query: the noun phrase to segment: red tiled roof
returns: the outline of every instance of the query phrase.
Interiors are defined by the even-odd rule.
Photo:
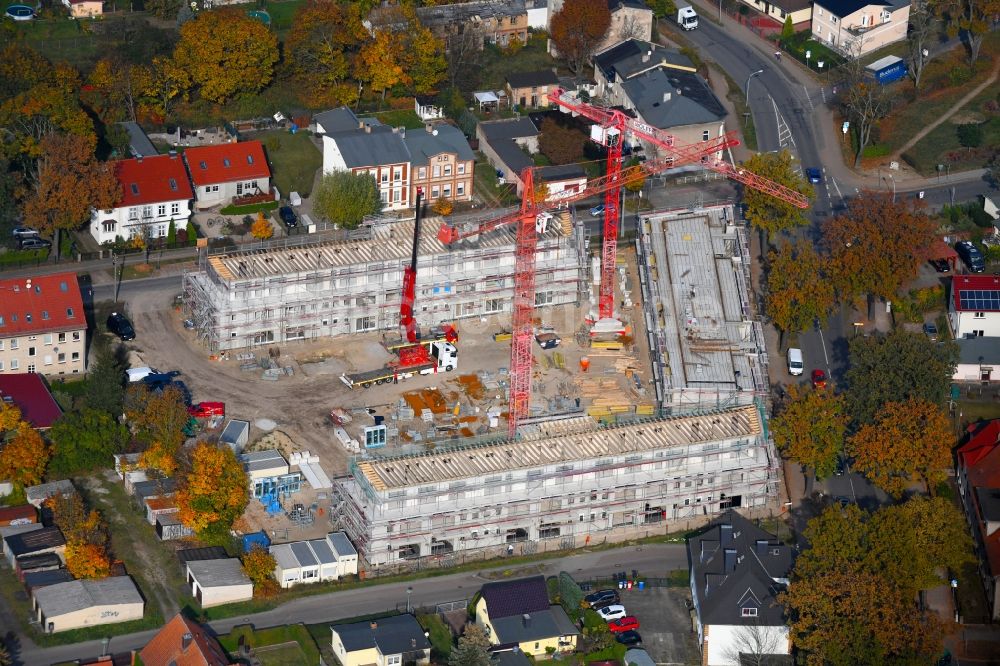
[[[38,334],[48,332],[86,329],[87,325],[76,273],[68,272],[44,276],[0,280],[0,339],[23,334]]]
[[[184,154],[193,183],[197,186],[230,182],[234,181],[270,177],[271,173],[260,141],[243,142],[188,148]]]
[[[961,463],[968,469],[976,466],[979,461],[983,458],[1000,443],[1000,419],[995,419],[985,422],[979,422],[968,426],[969,439],[957,449],[957,455]]]
[[[167,496],[163,497],[153,497],[145,499],[145,503],[150,510],[157,511],[168,509],[177,508],[176,499],[172,496]]]
[[[230,663],[218,642],[208,635],[202,626],[178,614],[164,626],[140,653],[141,660],[147,666],[226,666]],[[190,635],[188,643],[185,647],[185,635]]]
[[[37,512],[35,507],[29,504],[22,505],[7,507],[0,507],[0,526],[5,526],[10,525],[12,521],[20,521],[22,525],[25,521],[29,523],[38,523]]]
[[[15,405],[20,409],[23,418],[35,428],[45,429],[51,427],[54,421],[62,415],[62,411],[52,396],[40,375],[35,373],[16,373],[12,374],[0,374],[0,400],[10,398]]]
[[[182,200],[190,200],[194,197],[182,159],[176,155],[162,155],[156,156],[115,161],[115,173],[122,189],[122,199],[117,205],[123,207]]]
[[[995,292],[994,299],[1000,298],[1000,276],[992,275],[957,275],[953,278],[952,289],[955,311],[1000,311],[998,308],[984,307],[980,304],[975,307],[961,304],[961,292],[971,290]]]

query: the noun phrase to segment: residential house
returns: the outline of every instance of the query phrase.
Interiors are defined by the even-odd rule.
[[[549,107],[547,94],[559,86],[558,76],[551,70],[542,70],[538,71],[507,74],[505,88],[509,99],[521,109],[544,107]]]
[[[523,188],[520,176],[523,169],[535,166],[530,155],[539,152],[538,137],[538,129],[530,119],[523,118],[480,122],[477,126],[476,133],[480,150],[502,178],[507,182],[515,184],[519,196]]]
[[[4,554],[11,568],[16,569],[18,558],[49,553],[54,553],[64,558],[66,541],[60,529],[54,526],[33,530],[11,535],[4,538]]]
[[[976,337],[1000,337],[1000,275],[976,275],[960,274],[953,277],[951,284],[951,296],[949,303],[948,321],[954,339]]]
[[[62,415],[62,411],[49,390],[41,375],[34,373],[5,373],[0,375],[0,400],[13,404],[20,410],[22,418],[37,430],[47,430]]]
[[[434,125],[427,125],[423,130],[406,130],[403,134],[404,143],[410,156],[411,192],[411,201],[415,201],[417,187],[422,187],[430,202],[442,197],[455,201],[472,201],[475,157],[463,133],[453,125],[441,123]]]
[[[775,22],[783,26],[788,16],[791,16],[794,29],[798,32],[809,28],[811,24],[813,8],[812,0],[742,0],[743,3],[755,9],[766,16],[775,20]]]
[[[607,106],[620,106],[635,116],[637,120],[652,127],[667,131],[682,145],[708,141],[724,135],[726,110],[689,59],[677,51],[637,40],[628,40],[594,56],[596,88],[596,94]],[[642,145],[648,157],[669,157],[653,145]],[[720,151],[715,154],[717,159],[722,159]]]
[[[447,42],[449,37],[465,33],[473,34],[479,46],[487,42],[502,47],[507,47],[515,40],[523,44],[527,42],[529,22],[526,0],[474,0],[469,2],[418,7],[416,11],[420,23],[431,30],[438,37]]]
[[[0,279],[0,373],[40,373],[44,375],[78,374],[85,371],[87,324],[81,293],[75,272],[69,272],[28,278]]]
[[[97,625],[110,624],[142,619],[144,611],[144,600],[130,576],[114,576],[98,580],[76,580],[33,589],[33,609],[36,619],[45,632],[53,633]]]
[[[71,18],[92,18],[103,14],[103,0],[62,0],[62,4],[68,9]]]
[[[734,511],[730,509],[696,536],[689,538],[687,543],[692,596],[696,617],[696,627],[704,666],[739,666],[739,652],[750,652],[750,644],[757,644],[757,654],[787,655],[791,653],[791,640],[782,607],[776,600],[778,593],[787,585],[793,559],[791,548]]]
[[[343,532],[329,533],[326,539],[318,539],[294,542],[270,546],[270,552],[276,562],[274,576],[281,588],[288,588],[300,583],[309,583],[333,580],[337,580],[347,575],[357,575],[358,571],[357,553]]]
[[[814,39],[831,47],[850,57],[859,58],[907,37],[910,9],[910,0],[815,0],[812,15],[812,35]]]
[[[325,134],[323,138],[323,172],[348,171],[357,174],[370,174],[375,180],[385,209],[394,211],[408,209],[412,203],[410,196],[410,156],[403,140],[401,128],[392,128],[375,122],[363,123],[363,127]]]
[[[91,213],[90,228],[91,236],[100,244],[114,241],[118,238],[129,239],[137,236],[146,240],[166,237],[171,221],[178,228],[184,228],[191,214],[191,202],[194,196],[182,159],[174,152],[168,155],[158,155],[151,157],[139,157],[114,162],[114,171],[120,187],[120,196],[114,208],[105,210],[93,209]]]
[[[986,595],[990,617],[995,621],[1000,619],[1000,418],[989,421],[975,423],[968,427],[966,440],[956,451],[958,487],[973,540],[980,576]]]
[[[1000,345],[995,338],[977,336],[973,338],[958,338],[955,342],[959,350],[959,358],[952,377],[954,382],[964,382],[983,383],[1000,381]]]
[[[171,664],[178,666],[228,666],[230,662],[218,641],[207,632],[203,626],[179,613],[164,625],[139,653],[142,663],[148,666],[167,666]]]
[[[550,648],[558,652],[571,652],[575,649],[579,635],[578,630],[560,605],[550,605],[544,576],[526,578],[483,584],[480,597],[475,606],[476,623],[482,627],[493,645],[517,645],[523,653],[537,657],[547,655]]]
[[[258,195],[268,195],[271,191],[270,182],[271,172],[260,140],[192,147],[185,150],[184,157],[195,189],[194,194],[196,206],[201,211],[217,206],[225,206],[242,197],[250,197]]]
[[[431,645],[421,626],[413,615],[405,614],[376,620],[331,626],[331,643],[333,651],[342,666],[421,666],[429,664]]]
[[[580,164],[567,164],[539,167],[534,174],[535,183],[545,183],[547,187],[547,200],[555,200],[572,195],[585,189],[587,184],[588,177],[586,172]]]
[[[186,578],[191,587],[191,593],[203,608],[250,600],[253,596],[253,584],[244,571],[238,558],[224,558],[186,562]]]

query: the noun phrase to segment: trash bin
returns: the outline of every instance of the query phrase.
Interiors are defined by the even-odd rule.
[[[638,581],[638,588],[640,591],[644,590],[645,586],[645,585],[644,581]]]
[[[618,582],[618,589],[622,590],[625,589],[625,582],[620,580]]]
[[[628,582],[627,580],[627,585],[626,589],[631,590],[633,586],[633,581],[629,580]]]

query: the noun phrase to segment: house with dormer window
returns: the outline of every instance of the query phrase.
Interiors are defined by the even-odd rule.
[[[792,548],[731,509],[711,523],[706,530],[688,539],[690,581],[702,661],[705,666],[739,666],[746,655],[758,656],[768,655],[768,664],[792,664],[789,630],[782,608],[775,598],[787,586],[793,560]]]
[[[194,196],[182,159],[174,152],[169,155],[159,155],[118,161],[114,163],[114,172],[120,186],[120,194],[116,206],[109,210],[94,209],[91,214],[90,233],[98,243],[113,242],[119,237],[125,240],[138,236],[148,239],[166,237],[170,221],[174,222],[176,228],[184,228],[191,214],[190,204]]]
[[[425,666],[429,664],[431,644],[423,628],[411,613],[368,621],[331,626],[331,647],[339,662],[344,666]]]
[[[260,195],[267,195],[271,192],[270,183],[271,172],[260,140],[235,143],[221,144],[188,148],[184,155],[193,186],[197,210],[204,210],[233,203],[234,199],[245,198]]]
[[[550,603],[544,576],[525,578],[487,583],[482,587],[480,596],[475,606],[475,620],[483,629],[493,646],[501,648],[516,646],[524,654],[543,658],[550,651],[561,653],[575,650],[580,633],[561,606]]]

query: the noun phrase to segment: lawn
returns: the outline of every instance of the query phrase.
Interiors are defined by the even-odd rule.
[[[990,118],[983,109],[988,102],[997,100],[997,93],[995,89],[987,88],[960,111],[932,131],[903,155],[904,159],[924,175],[929,176],[937,175],[937,164],[947,164],[955,172],[982,167],[995,146],[1000,145],[1000,114],[993,112]],[[976,123],[982,126],[983,138],[980,149],[972,149],[961,147],[958,136],[958,126],[965,123]]]
[[[372,114],[382,123],[391,127],[404,127],[407,129],[419,129],[424,127],[424,123],[416,114],[414,110],[410,109],[398,109],[394,110],[383,111]]]
[[[319,663],[320,651],[315,641],[306,626],[301,624],[294,624],[255,631],[250,625],[241,625],[234,628],[229,634],[219,637],[219,643],[235,659],[239,649],[240,638],[244,636],[244,642],[255,649],[255,653],[264,666],[277,666]]]
[[[561,64],[546,52],[546,39],[539,37],[532,37],[524,47],[515,54],[505,55],[496,46],[486,45],[483,62],[479,72],[477,90],[498,90],[503,88],[508,74],[544,70],[549,70]]]
[[[452,636],[451,631],[442,619],[440,615],[434,614],[420,615],[416,618],[425,631],[429,632],[429,639],[433,647],[435,660],[442,663],[447,661],[452,649]]]
[[[278,1],[270,0],[265,3],[264,7],[270,16],[272,29],[282,37],[293,24],[293,18],[296,11],[306,0],[290,0]]]
[[[782,41],[783,49],[802,63],[807,63],[810,69],[819,72],[818,62],[824,62],[823,70],[830,71],[830,69],[843,63],[844,58],[823,44],[811,38],[811,30],[805,30],[797,33],[792,39]],[[806,54],[808,50],[810,57],[807,62]]]
[[[38,19],[31,21],[14,23],[16,30],[24,36],[25,41],[53,62],[65,60],[77,67],[88,64],[97,59],[99,43],[95,36],[82,30],[84,22],[60,16],[56,18]],[[5,6],[16,3],[7,2]]]
[[[308,134],[303,132],[294,134],[278,130],[274,130],[262,133],[256,136],[265,146],[273,174],[272,180],[284,197],[294,191],[306,198],[311,193],[316,173],[322,166],[322,155]]]
[[[514,192],[514,185],[499,185],[495,169],[483,158],[475,163],[474,184],[474,191],[478,197],[484,200],[488,206],[503,206],[517,204],[517,198]]]

